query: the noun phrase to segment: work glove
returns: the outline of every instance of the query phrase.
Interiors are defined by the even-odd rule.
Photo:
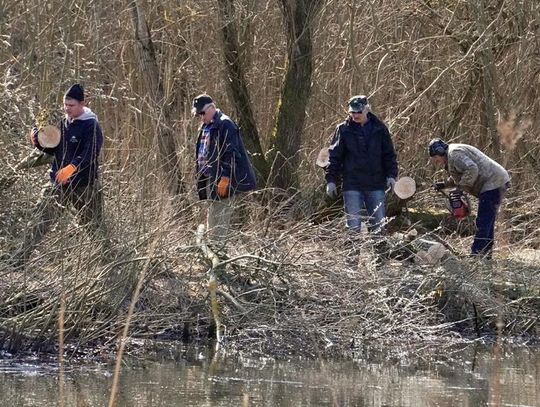
[[[326,194],[331,198],[335,198],[337,195],[337,188],[335,183],[331,182],[328,182],[326,186]]]
[[[386,184],[388,188],[389,187],[393,189],[395,184],[396,184],[396,180],[394,178],[390,177],[389,176],[386,180]]]
[[[56,178],[55,178],[57,183],[63,185],[64,185],[68,182],[70,177],[77,171],[77,167],[76,166],[72,164],[68,164],[68,165],[64,167],[57,171]]]
[[[31,139],[32,143],[34,146],[38,146],[39,145],[38,136],[39,130],[38,128],[34,126],[31,131]]]
[[[433,185],[434,190],[438,192],[444,189],[445,187],[445,182],[441,181],[442,182],[435,182]]]
[[[228,191],[230,184],[230,178],[225,176],[222,176],[219,181],[217,185],[217,193],[219,197],[224,198],[228,196]]]
[[[473,188],[469,186],[463,186],[461,187],[459,186],[455,189],[460,189],[466,193],[469,194],[473,195]]]

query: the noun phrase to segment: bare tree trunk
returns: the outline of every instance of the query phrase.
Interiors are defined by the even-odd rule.
[[[448,139],[454,138],[458,133],[459,127],[462,120],[465,115],[470,108],[477,91],[482,67],[475,65],[470,75],[469,85],[458,106],[454,109],[450,123],[446,126],[446,130],[443,132]]]
[[[480,32],[488,31],[485,35],[486,39],[483,48],[480,52],[480,61],[482,65],[481,81],[483,94],[481,101],[481,137],[484,143],[491,146],[495,158],[500,158],[500,144],[496,128],[494,101],[494,90],[496,87],[496,82],[495,65],[493,51],[493,41],[492,29],[488,27],[484,0],[476,0],[475,4],[476,6],[478,19],[477,21]]]
[[[288,54],[286,64],[286,71],[279,102],[276,121],[272,136],[273,148],[272,156],[273,160],[270,179],[273,185],[284,189],[298,185],[296,174],[299,161],[299,152],[301,145],[301,140],[306,114],[306,106],[311,90],[311,84],[313,67],[312,54],[312,24],[323,3],[323,0],[281,0],[282,10],[286,27],[288,46]]]
[[[238,30],[234,18],[235,15],[234,0],[218,0],[219,13],[222,17],[222,27],[223,49],[225,58],[227,73],[227,87],[238,117],[238,123],[242,131],[243,139],[249,152],[256,171],[258,184],[262,186],[267,182],[269,171],[269,167],[262,150],[259,134],[254,115],[245,77],[244,65],[245,59],[239,45],[238,34]]]
[[[178,157],[176,153],[174,137],[171,127],[171,104],[167,103],[164,93],[154,47],[143,11],[140,0],[133,0],[128,3],[132,13],[132,20],[136,44],[136,53],[138,57],[140,68],[150,99],[150,104],[153,114],[153,118],[156,122],[156,129],[154,139],[158,154],[158,165],[166,190],[173,196],[178,194],[184,190]]]

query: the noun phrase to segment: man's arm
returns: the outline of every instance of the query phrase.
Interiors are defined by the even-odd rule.
[[[220,177],[224,177],[231,178],[232,171],[232,167],[234,164],[235,154],[238,154],[239,148],[239,141],[240,135],[239,128],[231,121],[225,120],[219,132],[219,139],[217,145],[219,157],[219,164],[220,168],[218,173]]]
[[[343,165],[344,144],[342,138],[340,130],[340,125],[336,129],[331,141],[331,144],[329,148],[329,164],[326,169],[326,174],[325,178],[328,183],[332,183],[337,184],[337,182],[341,177]]]
[[[396,154],[390,134],[387,128],[385,129],[382,141],[382,163],[385,173],[386,178],[391,178],[396,179],[398,174],[397,158]]]
[[[478,177],[479,169],[475,162],[470,159],[467,155],[463,153],[458,151],[454,151],[450,157],[449,155],[449,160],[451,159],[453,165],[456,169],[461,175],[457,186],[460,187],[466,191],[472,189]]]

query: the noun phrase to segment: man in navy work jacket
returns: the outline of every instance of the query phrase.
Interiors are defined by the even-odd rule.
[[[199,198],[209,202],[207,213],[207,229],[209,233],[209,238],[215,246],[224,246],[230,232],[230,224],[237,199],[239,193],[254,190],[256,186],[255,176],[241,137],[240,129],[233,120],[217,108],[212,98],[204,93],[193,99],[193,113],[198,116],[201,122],[196,143],[196,157],[197,187]]]
[[[61,214],[64,207],[70,203],[78,212],[82,224],[89,227],[93,231],[97,230],[102,220],[102,200],[100,186],[98,182],[98,171],[99,165],[98,158],[103,142],[102,132],[97,117],[85,104],[84,88],[79,84],[74,84],[65,92],[63,105],[65,116],[58,125],[61,136],[59,144],[52,148],[46,148],[40,145],[38,138],[38,129],[34,128],[32,141],[37,148],[53,156],[54,160],[51,165],[50,174],[52,185],[42,190],[42,195],[34,212],[35,219],[29,224],[23,245],[15,257],[19,265],[25,265],[32,252]]]
[[[360,230],[361,224],[361,211],[365,206],[369,219],[369,230],[375,232],[382,232],[384,228],[385,208],[385,189],[394,185],[398,173],[396,155],[390,134],[385,124],[372,113],[366,96],[360,95],[351,97],[348,103],[349,117],[337,126],[329,150],[329,164],[326,170],[326,192],[331,197],[337,196],[337,186],[341,181],[343,193],[347,227],[353,230]]]

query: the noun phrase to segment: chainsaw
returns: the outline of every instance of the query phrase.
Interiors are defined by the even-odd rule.
[[[446,194],[441,187],[443,183],[436,183],[436,190],[446,196],[447,200],[447,208],[454,219],[459,221],[464,219],[470,215],[470,211],[471,205],[469,199],[467,195],[464,191],[459,188],[455,188],[451,190]]]

